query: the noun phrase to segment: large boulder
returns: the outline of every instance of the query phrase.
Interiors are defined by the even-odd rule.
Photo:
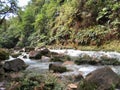
[[[3,49],[0,48],[0,61],[4,60],[9,59],[9,54],[7,50]]]
[[[41,59],[41,55],[42,56],[40,51],[30,51],[29,56],[30,59]]]
[[[52,70],[54,72],[62,73],[67,71],[67,68],[60,63],[56,62],[57,63],[51,63],[49,66],[49,70]]]
[[[45,56],[49,56],[50,54],[50,53],[49,49],[45,48],[42,48],[38,51],[42,52],[40,53]]]
[[[30,51],[29,56],[30,59],[41,59],[41,56],[50,56],[50,51],[46,48],[40,48],[42,49],[33,50],[35,51]]]
[[[24,70],[27,66],[23,60],[17,58],[17,59],[12,60],[10,61],[6,61],[4,65],[3,64],[4,70],[9,72],[12,71],[17,72],[21,70]]]
[[[98,69],[94,71],[87,75],[84,81],[78,85],[78,90],[111,90],[111,88],[115,88],[120,82],[120,79],[118,75],[114,72],[112,70],[110,67],[103,67],[105,68]]]
[[[76,83],[82,80],[83,80],[84,77],[83,76],[81,73],[77,72],[78,73],[72,73],[59,76],[60,77],[62,81],[74,83]]]

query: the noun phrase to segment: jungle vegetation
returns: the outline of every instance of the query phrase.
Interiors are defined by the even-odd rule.
[[[88,46],[96,46],[98,47],[115,40],[119,42],[120,36],[120,0],[31,0],[26,7],[20,9],[17,5],[17,1],[15,0],[6,0],[9,1],[9,5],[6,5],[6,8],[2,1],[0,1],[0,5],[3,9],[0,9],[0,22],[1,20],[0,27],[0,47],[11,48],[18,46],[20,47],[29,46],[52,45],[56,45],[54,44],[60,45],[67,46],[65,45]],[[9,13],[14,13],[14,16],[13,16],[8,19],[4,18],[5,15],[5,18],[8,14]]]

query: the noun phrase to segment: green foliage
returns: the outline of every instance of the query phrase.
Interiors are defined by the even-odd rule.
[[[22,84],[20,88],[16,90],[33,90],[37,85],[37,87],[41,87],[41,84],[43,84],[45,85],[41,88],[44,90],[62,90],[64,86],[63,86],[61,82],[59,82],[57,77],[51,73],[48,73],[40,75],[33,74],[28,76],[23,79],[20,80],[21,84]]]
[[[17,90],[33,90],[36,85],[40,85],[39,84],[37,81],[33,81],[27,78],[25,78],[22,82],[22,84],[20,88]]]
[[[100,57],[101,59],[100,63],[104,65],[120,65],[120,61],[116,58],[111,58],[107,56],[104,56]]]
[[[78,90],[96,90],[97,89],[97,85],[95,83],[84,81],[86,80],[84,80],[80,81],[80,83],[78,85]]]
[[[12,18],[12,20],[11,18],[9,22],[8,20],[8,23],[4,26],[1,28],[0,33],[1,31],[0,36],[0,45],[3,47],[7,48],[11,48],[15,47],[15,46],[19,40],[21,29],[20,30],[20,25],[17,25],[20,23],[16,20],[18,20],[18,18]],[[4,27],[6,28],[6,31],[3,30],[5,30]]]
[[[18,46],[22,47],[27,46],[36,46],[40,44],[49,45],[55,44],[60,45],[67,45],[72,43],[76,45],[91,45],[100,46],[109,41],[119,39],[120,35],[120,14],[119,16],[120,8],[120,1],[106,0],[96,0],[98,1],[92,0],[33,0],[29,2],[29,3],[25,8],[24,10],[19,10],[18,12],[19,16],[17,16],[8,20],[4,21],[3,25],[0,26],[0,46],[3,47],[11,48],[10,46],[15,47],[13,46]]]
[[[18,5],[17,4],[18,1],[16,0],[4,0],[0,1],[0,8],[1,6],[0,11],[0,26],[3,22],[4,24],[5,17],[7,17],[7,15],[12,13],[13,14],[17,14],[17,12],[19,9]]]

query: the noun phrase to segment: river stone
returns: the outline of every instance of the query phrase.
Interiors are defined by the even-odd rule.
[[[50,52],[49,49],[45,48],[42,48],[38,51],[40,51],[42,55],[46,56],[50,56]]]
[[[29,52],[35,50],[35,48],[33,47],[25,47],[24,50],[25,52]]]
[[[42,57],[41,52],[42,51],[30,51],[29,56],[30,59],[41,59],[41,55]]]
[[[12,71],[17,72],[21,70],[24,70],[27,66],[23,60],[17,58],[17,59],[12,60],[10,61],[6,61],[4,65],[3,64],[4,70],[9,72]]]
[[[55,63],[51,63],[49,66],[49,70],[52,70],[54,72],[62,73],[67,71],[67,68],[61,65],[63,64],[57,62]]]
[[[119,84],[120,80],[119,76],[114,72],[112,70],[110,67],[103,67],[105,68],[101,68],[94,71],[87,75],[83,83],[78,85],[78,89],[76,90],[83,90],[83,88],[88,88],[84,90],[95,90],[93,89],[98,90],[108,90],[114,86],[112,85],[117,86]]]
[[[62,81],[75,83],[76,81],[76,83],[82,80],[83,79],[83,75],[80,73],[75,74],[77,73],[72,73],[74,74],[61,75],[60,77]]]

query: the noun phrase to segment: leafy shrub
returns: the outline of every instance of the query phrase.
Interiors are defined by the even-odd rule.
[[[33,90],[36,86],[39,87],[40,87],[44,90],[62,90],[64,86],[65,85],[62,85],[61,81],[60,83],[57,77],[51,73],[45,73],[47,74],[36,75],[38,74],[33,74],[26,77],[20,80],[21,84],[21,87],[17,90]],[[41,85],[43,82],[44,86],[42,88]]]

